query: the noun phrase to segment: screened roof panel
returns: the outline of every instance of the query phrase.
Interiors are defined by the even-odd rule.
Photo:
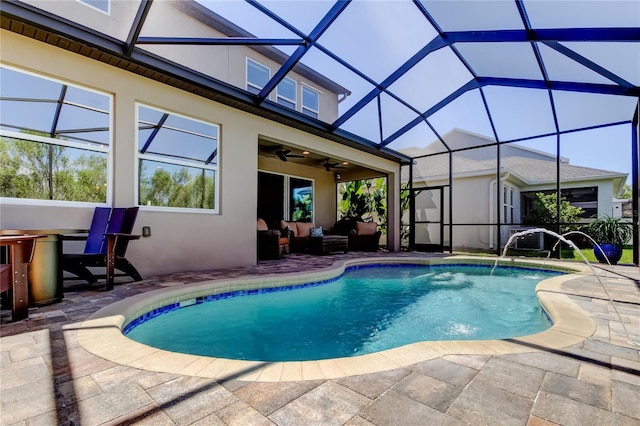
[[[547,90],[504,87],[494,87],[490,86],[483,89],[496,130],[500,141],[516,139],[534,135],[552,133],[556,131],[553,115],[549,100],[549,94]]]
[[[410,156],[424,155],[423,149],[435,141],[438,141],[431,146],[432,152],[447,152],[447,148],[440,142],[435,134],[429,127],[426,122],[422,121],[388,145],[389,148],[400,151]]]
[[[259,38],[283,38],[290,39],[299,37],[295,32],[287,28],[283,25],[248,3],[243,1],[213,1],[197,0],[198,4],[224,18],[232,25]],[[316,22],[323,16],[326,11],[317,11],[320,2],[308,2],[310,3],[306,10],[305,20],[308,24],[299,29],[305,32],[311,31]],[[295,2],[286,2],[291,9],[297,9]],[[264,3],[267,7],[274,7],[276,2]],[[289,21],[295,28],[297,23]],[[217,22],[216,25],[222,25]],[[301,24],[300,20],[296,21]]]
[[[461,0],[457,1],[427,0],[420,0],[443,31],[507,30],[512,29],[524,29],[515,1],[469,1]]]
[[[472,90],[463,94],[433,114],[428,120],[433,126],[436,132],[447,142],[445,135],[449,134],[452,130],[458,128],[490,137],[493,137],[493,131],[479,90]]]
[[[604,1],[582,0],[559,1],[537,0],[524,0],[523,3],[530,21],[533,28],[587,28],[598,27],[603,28],[626,27],[640,27],[640,2],[624,0],[608,0]]]
[[[580,93],[561,91],[553,91],[553,96],[558,112],[558,122],[561,131],[565,130],[578,129],[591,126],[627,121],[633,116],[634,110],[638,102],[637,98],[587,93]]]
[[[319,49],[314,47],[307,52],[300,62],[336,83],[348,89],[350,93],[345,99],[340,102],[338,106],[339,110],[338,113],[341,114],[345,112],[364,96],[374,88],[373,84],[327,55]]]
[[[390,86],[389,91],[403,99],[421,112],[425,112],[463,85],[473,79],[473,75],[468,70],[449,48],[442,48],[428,55],[408,71],[405,75]]]
[[[397,100],[386,93],[382,93],[380,96],[381,101],[382,123],[383,139],[393,134],[407,123],[419,118],[419,114],[415,111],[409,108]]]
[[[589,67],[578,62],[565,54],[561,53],[558,49],[562,49],[562,46],[558,47],[557,44],[553,45],[556,49],[548,46],[542,43],[538,43],[538,47],[550,80],[557,81],[568,81],[599,84],[612,84],[615,82]]]
[[[594,62],[635,86],[640,86],[640,41],[635,43],[627,42],[566,42],[562,44]]]
[[[376,82],[381,82],[402,65],[437,34],[424,18],[419,14],[410,2],[392,2],[392,8],[389,2],[367,1],[353,1],[318,40],[320,44],[351,64]]]
[[[381,143],[379,124],[379,111],[377,97],[371,101],[348,120],[340,126],[340,129],[345,130],[367,139],[376,143]]]
[[[511,78],[524,79],[532,79],[539,80],[543,78],[540,70],[533,50],[529,43],[501,42],[503,43],[457,43],[456,47],[471,67],[477,76],[487,76]]]

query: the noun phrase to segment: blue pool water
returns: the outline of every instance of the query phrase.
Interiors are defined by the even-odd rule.
[[[498,267],[492,276],[490,266],[380,266],[349,270],[339,279],[322,285],[256,294],[228,294],[221,299],[171,310],[146,321],[137,321],[125,330],[128,337],[139,342],[170,351],[225,358],[265,361],[298,361],[362,355],[421,341],[440,340],[473,340],[496,339],[533,334],[549,328],[551,324],[538,303],[534,290],[537,282],[559,273],[546,271]]]

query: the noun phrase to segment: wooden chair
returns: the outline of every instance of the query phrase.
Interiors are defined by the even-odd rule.
[[[18,235],[16,236],[0,236],[0,246],[9,246],[9,263],[5,264],[0,264],[0,293],[11,290],[12,308],[12,320],[15,321],[27,318],[29,301],[28,294],[28,264],[31,262],[35,248],[35,239],[45,237],[44,235]]]
[[[85,248],[83,253],[63,253],[61,261],[62,269],[90,283],[94,283],[100,278],[106,278],[106,290],[112,290],[115,276],[129,276],[135,281],[143,280],[136,268],[125,258],[129,240],[141,238],[132,234],[139,207],[121,208],[114,208],[96,207],[88,234],[83,236],[69,235],[64,235],[62,240],[86,240]],[[88,267],[102,267],[106,268],[105,274],[93,274]],[[123,272],[120,274],[114,274],[116,269]]]

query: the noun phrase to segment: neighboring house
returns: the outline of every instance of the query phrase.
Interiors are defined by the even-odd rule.
[[[501,193],[500,223],[506,225],[501,228],[501,243],[505,244],[512,230],[523,228],[522,221],[527,214],[537,192],[555,193],[557,167],[556,156],[514,144],[501,145],[500,175],[501,187],[498,192],[496,179],[497,161],[489,158],[495,157],[496,147],[458,151],[453,154],[453,177],[454,197],[452,201],[453,217],[453,248],[486,249],[495,249],[497,242],[497,227],[485,224],[496,223],[498,206],[497,197]],[[614,199],[622,190],[628,174],[573,165],[565,158],[560,158],[561,195],[573,205],[582,208],[585,221],[590,217],[612,214],[615,205]],[[449,156],[445,154],[425,157],[416,160],[414,167],[414,188],[444,187],[444,222],[448,223]],[[439,193],[441,189],[426,189],[416,199],[416,220],[438,222],[441,213]],[[492,139],[455,128],[445,136],[448,146],[453,150],[489,144]],[[436,225],[425,224],[416,228],[416,243],[439,244],[440,236]],[[436,141],[422,149],[412,148],[402,151],[409,155],[417,156],[435,153],[440,142]],[[450,239],[445,227],[445,234],[440,242],[449,247]]]
[[[631,199],[626,199],[614,198],[612,207],[612,211],[611,216],[616,217],[632,218],[632,203]]]
[[[149,225],[153,235],[130,244],[127,256],[144,276],[179,271],[256,264],[256,216],[258,200],[258,170],[275,175],[286,189],[311,188],[314,223],[330,228],[336,220],[336,186],[334,174],[317,165],[306,165],[260,157],[260,143],[280,144],[360,166],[359,173],[387,176],[398,183],[398,159],[334,142],[301,126],[305,119],[333,122],[338,116],[338,104],[350,91],[299,63],[267,97],[274,106],[271,110],[257,108],[249,95],[244,101],[233,99],[225,93],[259,93],[287,56],[268,46],[218,45],[205,46],[138,44],[130,57],[122,54],[140,1],[65,1],[47,2],[26,0],[24,13],[43,22],[36,27],[4,15],[1,33],[2,117],[0,131],[3,155],[12,152],[11,169],[2,170],[1,229],[87,229],[96,206],[141,206],[134,233]],[[153,1],[139,37],[246,37],[250,34],[194,1]],[[85,191],[71,191],[68,184],[73,176],[82,175]],[[37,151],[40,162],[24,155]],[[28,178],[42,176],[37,186]],[[56,32],[73,34],[71,38],[60,37]],[[282,199],[289,200],[286,190],[281,191]],[[293,118],[281,111],[283,105]]]

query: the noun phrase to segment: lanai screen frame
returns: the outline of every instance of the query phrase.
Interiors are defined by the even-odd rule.
[[[611,71],[564,47],[560,42],[583,41],[638,42],[640,38],[640,27],[568,28],[533,29],[522,0],[514,0],[524,28],[516,30],[460,31],[444,31],[422,2],[414,0],[413,4],[437,32],[437,36],[381,82],[372,81],[364,72],[321,46],[317,41],[348,6],[350,1],[337,0],[326,14],[307,35],[257,1],[247,0],[249,4],[286,28],[298,37],[288,39],[249,37],[195,38],[173,37],[140,37],[142,29],[154,0],[142,0],[125,41],[121,41],[16,0],[2,0],[2,22],[18,21],[48,33],[63,37],[132,64],[136,64],[191,84],[194,89],[206,89],[212,91],[211,98],[257,114],[264,114],[305,130],[323,134],[329,139],[392,159],[401,164],[410,164],[415,159],[389,149],[388,145],[418,124],[426,123],[447,150],[451,164],[453,151],[429,121],[429,117],[462,95],[472,90],[479,90],[496,142],[481,147],[496,146],[496,178],[500,186],[500,145],[539,138],[545,136],[555,136],[557,141],[556,159],[557,163],[556,194],[560,194],[560,136],[563,134],[617,125],[629,125],[632,129],[630,137],[632,162],[633,242],[635,264],[639,263],[638,210],[639,115],[640,103],[636,102],[635,114],[630,120],[569,130],[560,131],[552,91],[563,91],[626,96],[640,99],[640,88]],[[318,48],[346,68],[373,84],[374,88],[332,123],[325,123],[268,101],[268,95],[312,47]],[[286,59],[261,91],[255,95],[149,53],[139,46],[154,45],[199,45],[296,46],[295,52]],[[500,140],[484,92],[485,87],[509,87],[547,90],[555,124],[555,132],[510,140]],[[419,111],[387,89],[423,58],[444,47],[450,47],[474,78],[425,111]],[[483,43],[488,42],[525,42],[532,46],[543,80],[479,76],[456,47],[454,43]],[[417,114],[416,118],[385,138],[382,131],[383,109],[378,109],[380,140],[375,142],[339,128],[369,103],[376,100],[380,103],[381,94],[388,95]],[[537,44],[541,43],[565,55],[616,84],[600,84],[550,80]],[[449,219],[450,239],[453,234],[453,222]],[[450,191],[449,204],[450,215],[453,208]],[[8,24],[3,28],[19,32]],[[498,251],[500,246],[500,232],[498,232]],[[496,226],[501,227],[499,215]],[[497,197],[499,211],[501,199]]]

